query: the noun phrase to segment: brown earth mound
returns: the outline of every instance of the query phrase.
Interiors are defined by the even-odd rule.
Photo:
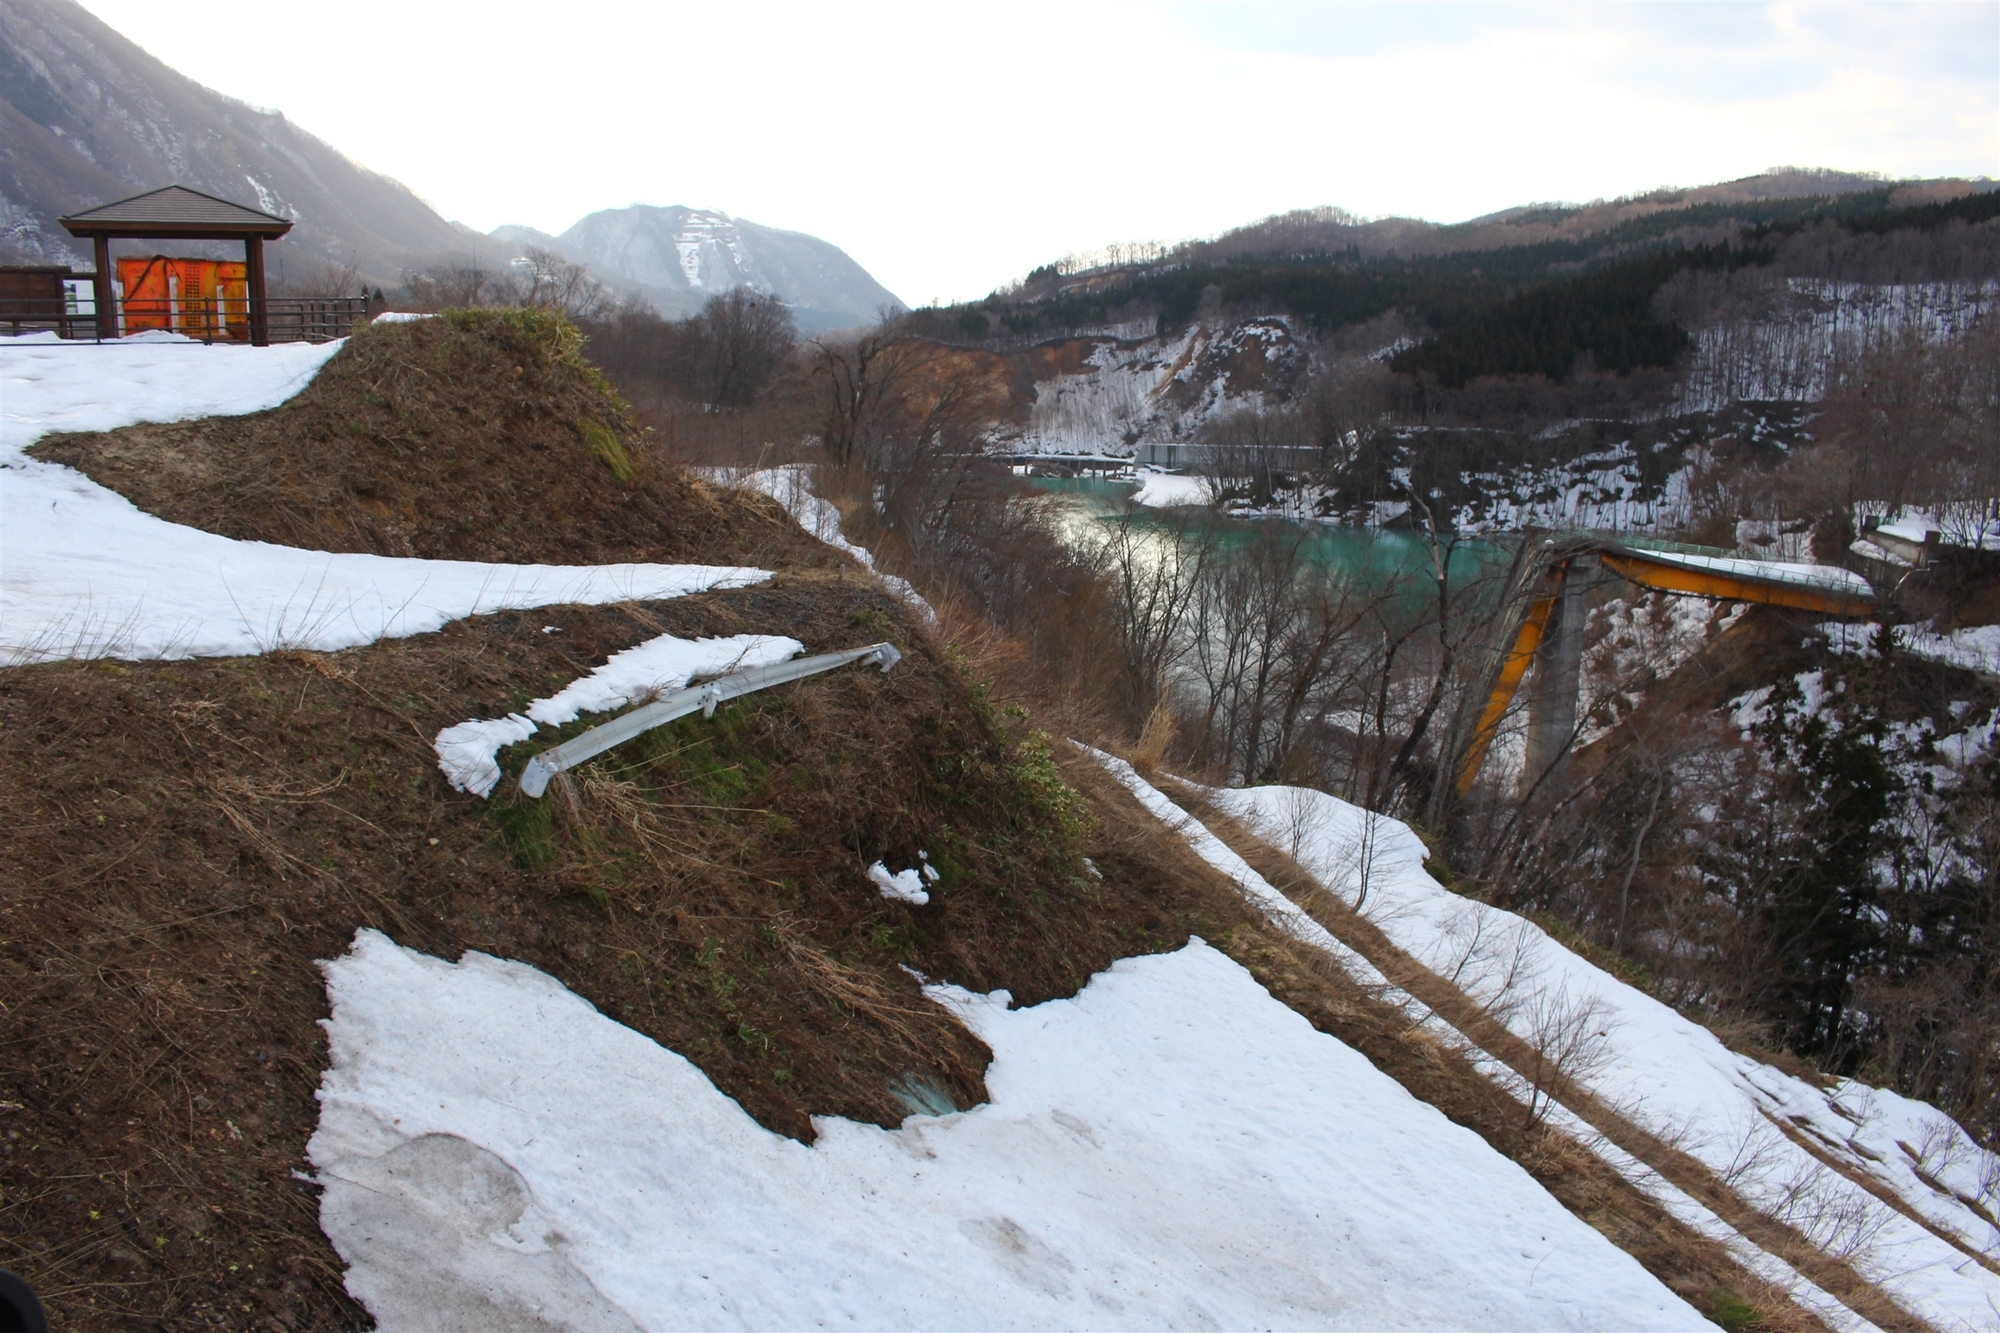
[[[1530,1125],[1498,1094],[1312,950],[1279,937],[1103,772],[994,711],[873,583],[842,574],[781,576],[768,585],[665,602],[476,617],[437,633],[343,652],[165,663],[61,663],[0,671],[0,821],[0,1042],[0,1264],[24,1274],[49,1299],[59,1327],[362,1327],[303,1172],[324,1058],[325,991],[314,961],[340,955],[362,925],[446,959],[474,949],[539,965],[611,1015],[685,1055],[767,1127],[807,1138],[814,1113],[897,1124],[913,1077],[961,1106],[982,1098],[986,1050],[920,992],[904,966],[982,990],[1006,986],[1021,1004],[1069,994],[1118,957],[1177,947],[1197,933],[1243,964],[1284,1001],[1524,1165],[1580,1214],[1693,1299],[1733,1276],[1645,1200]],[[788,632],[820,652],[891,638],[911,651],[892,674],[850,669],[741,700],[616,749],[537,804],[518,797],[510,780],[548,732],[502,756],[509,778],[488,802],[448,790],[430,744],[443,725],[517,708],[662,630],[682,635]],[[923,848],[944,876],[923,908],[885,901],[862,873],[877,857],[901,868]]]
[[[1040,738],[996,716],[878,588],[858,575],[782,575],[770,585],[658,603],[497,615],[345,653],[159,663],[61,663],[0,671],[0,822],[0,1041],[0,1264],[28,1276],[71,1329],[212,1323],[285,1328],[355,1325],[336,1256],[318,1230],[316,1191],[294,1177],[316,1121],[326,999],[314,961],[339,955],[362,925],[447,959],[472,948],[542,966],[604,1010],[685,1055],[769,1128],[807,1139],[812,1113],[898,1124],[912,1077],[962,1106],[982,1098],[986,1050],[919,990],[904,966],[980,989],[1007,986],[1023,1004],[1071,993],[1117,957],[1180,946],[1192,929],[1220,941],[1249,919],[1227,891],[1175,876],[1158,848],[1105,838]],[[744,699],[623,746],[538,803],[517,796],[510,779],[549,733],[505,754],[509,778],[489,803],[448,789],[431,747],[438,729],[469,717],[502,715],[662,629],[684,635],[784,632],[823,652],[891,638],[910,652],[892,674],[853,668]],[[886,901],[863,875],[872,860],[910,865],[921,847],[944,874],[924,908]]]
[[[593,564],[631,561],[728,563],[787,569],[838,567],[845,559],[807,535],[770,499],[709,485],[659,457],[601,376],[583,360],[575,328],[537,311],[454,311],[423,321],[372,325],[356,333],[303,392],[277,409],[257,414],[53,437],[35,447],[35,456],[76,467],[156,516],[227,536],[330,551],[520,563]]]

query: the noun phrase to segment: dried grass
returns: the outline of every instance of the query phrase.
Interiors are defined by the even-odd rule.
[[[779,505],[763,496],[714,488],[664,457],[563,335],[568,326],[551,316],[496,311],[365,328],[292,400],[270,412],[47,438],[34,449],[38,456],[73,465],[154,515],[230,537],[331,551],[524,563],[702,562],[793,569],[844,567],[846,560],[801,531]]]
[[[0,1261],[50,1295],[65,1328],[124,1328],[132,1320],[325,1327],[359,1325],[316,1217],[316,1192],[292,1177],[316,1120],[326,998],[315,961],[340,954],[363,924],[443,958],[475,949],[541,966],[614,1017],[678,1050],[769,1128],[807,1138],[815,1113],[895,1125],[908,1113],[893,1091],[913,1077],[966,1106],[982,1098],[987,1050],[921,992],[905,966],[981,990],[1008,987],[1022,1004],[1070,994],[1118,957],[1255,933],[1234,897],[1200,877],[1142,819],[1087,817],[1066,837],[1026,722],[984,701],[906,609],[857,575],[782,575],[767,585],[640,606],[548,609],[465,620],[440,633],[335,654],[137,664],[65,663],[0,671],[0,817],[11,832],[0,853],[0,1137],[0,1206]],[[784,631],[825,652],[894,637],[909,654],[894,672],[836,672],[662,729],[574,773],[568,798],[479,800],[446,789],[429,742],[443,725],[516,709],[642,638]],[[947,875],[925,909],[884,901],[861,873],[877,857],[908,865],[923,848]]]

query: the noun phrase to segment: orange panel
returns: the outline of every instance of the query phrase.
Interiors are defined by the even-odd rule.
[[[118,282],[122,290],[126,332],[167,328],[198,339],[249,339],[247,268],[244,263],[153,255],[149,257],[122,257],[117,260]]]
[[[211,316],[215,261],[185,258],[176,258],[169,261],[177,283],[176,295],[175,326],[177,331],[191,337],[206,339],[212,338],[221,331],[214,326]]]
[[[143,257],[125,256],[117,259],[117,277],[121,289],[125,332],[158,329],[164,330],[170,327],[172,304],[170,261],[162,256]]]
[[[214,293],[228,336],[233,339],[247,341],[250,334],[247,283],[247,265],[242,262],[221,262],[216,267],[216,284]]]

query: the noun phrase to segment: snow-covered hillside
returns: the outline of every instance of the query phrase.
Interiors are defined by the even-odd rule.
[[[767,1130],[693,1063],[526,964],[475,952],[444,960],[366,928],[324,970],[332,1018],[310,1161],[322,1186],[319,1220],[344,1261],[346,1286],[384,1327],[665,1328],[732,1326],[969,1327],[1700,1328],[1701,1315],[1506,1156],[1271,995],[1242,966],[1203,942],[1102,967],[1071,997],[1024,1007],[932,976],[923,994],[991,1048],[984,1103],[886,1128],[822,1115],[809,1145]],[[1704,1030],[1585,962],[1526,921],[1446,890],[1423,872],[1424,847],[1409,830],[1312,791],[1275,787],[1204,795],[1307,868],[1400,949],[1532,1044],[1550,1015],[1587,1014],[1603,1057],[1574,1073],[1596,1099],[1704,1165],[1753,1208],[1788,1224],[1932,1325],[1956,1333],[2000,1308],[2000,1242],[1989,1221],[1997,1164],[1936,1110],[1848,1082],[1820,1087],[1729,1051]],[[83,347],[35,339],[0,340],[0,638],[10,658],[214,656],[362,644],[505,606],[652,598],[763,581],[763,570],[699,566],[536,567],[330,554],[222,538],[151,517],[77,472],[20,453],[47,432],[265,410],[300,392],[340,348],[213,348],[165,336]],[[808,636],[802,629],[686,640],[660,634],[515,694],[518,714],[468,707],[424,731],[456,787],[492,791],[499,747],[691,676],[791,656]],[[1271,885],[1125,765],[1106,759],[1134,794],[1282,930],[1517,1093],[1519,1081]],[[1151,371],[1160,422],[1228,400],[1227,385],[1277,393],[1290,355],[1283,329],[1176,343]],[[1548,1122],[1842,1333],[1871,1325],[1564,1109]],[[841,537],[838,513],[791,467],[730,478],[777,498],[812,531],[873,563]],[[1602,636],[1691,637],[1694,626],[1651,622],[1632,610]],[[909,870],[912,895],[961,893],[959,886]]]
[[[331,1055],[311,1157],[324,1183],[322,1222],[350,1265],[349,1286],[387,1327],[424,1327],[531,1318],[547,1328],[871,1327],[1648,1329],[1704,1327],[1702,1318],[1506,1160],[1265,993],[1239,966],[1196,940],[1176,953],[1119,962],[1071,999],[1011,1010],[1008,997],[929,987],[993,1049],[988,1104],[946,1116],[911,1116],[897,1131],[821,1117],[812,1147],[764,1131],[686,1060],[607,1018],[537,970],[473,954],[449,964],[364,931],[351,954],[328,964]]]
[[[1422,869],[1428,850],[1406,827],[1309,789],[1274,786],[1205,792],[1217,806],[1295,859],[1417,962],[1455,983],[1525,1042],[1544,1041],[1548,1028],[1588,1014],[1593,1058],[1577,1062],[1575,1076],[1599,1101],[1702,1163],[1754,1208],[1803,1232],[1826,1252],[1842,1256],[1906,1308],[1940,1329],[1987,1329],[2000,1305],[2000,1274],[1969,1256],[2000,1262],[2000,1235],[1990,1217],[2000,1198],[2000,1160],[1981,1150],[1965,1131],[1935,1108],[1847,1079],[1821,1087],[1730,1050],[1711,1033],[1575,955],[1526,919],[1444,889]],[[1892,1196],[1897,1206],[1879,1200],[1862,1181]]]
[[[1713,411],[1742,400],[1818,401],[1826,391],[1829,371],[1867,350],[1912,333],[1932,343],[1960,337],[2000,299],[2000,281],[1871,284],[1792,277],[1773,293],[1770,308],[1750,316],[1696,328],[1681,403],[1682,411]]]
[[[331,649],[426,632],[466,615],[556,603],[610,603],[742,585],[769,577],[755,569],[641,564],[594,566],[506,565],[320,552],[233,540],[156,518],[73,469],[27,457],[21,451],[51,430],[105,430],[132,423],[248,413],[276,406],[301,390],[342,344],[255,347],[199,344],[171,334],[149,334],[106,345],[64,343],[47,334],[0,340],[0,663],[82,657],[181,657],[255,654],[281,648]]]

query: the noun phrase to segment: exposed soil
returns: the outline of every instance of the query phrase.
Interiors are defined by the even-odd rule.
[[[580,356],[575,329],[552,317],[519,311],[470,311],[415,322],[372,325],[356,333],[304,391],[279,408],[257,414],[49,437],[30,452],[75,467],[159,517],[226,536],[329,551],[519,563],[592,564],[637,561],[747,564],[776,569],[837,568],[846,559],[807,535],[769,498],[711,486],[662,459],[603,380]]]
[[[65,1328],[353,1326],[363,1318],[342,1292],[339,1261],[318,1229],[316,1190],[294,1178],[316,1120],[326,998],[315,961],[340,955],[362,925],[447,959],[473,948],[541,966],[609,1013],[685,1055],[770,1129],[807,1138],[813,1113],[895,1124],[908,1112],[890,1086],[914,1074],[964,1106],[982,1097],[986,1049],[920,993],[904,966],[980,989],[1006,986],[1023,1005],[1070,993],[1115,959],[1254,928],[1227,888],[1176,869],[1168,844],[1113,838],[1057,775],[1062,758],[988,708],[874,583],[846,575],[795,575],[762,587],[617,608],[557,608],[465,620],[442,632],[333,654],[155,663],[63,663],[0,671],[0,821],[0,1165],[0,1261],[38,1287]],[[892,637],[909,651],[894,673],[850,669],[751,697],[622,747],[537,804],[501,788],[490,803],[448,789],[430,745],[441,726],[518,707],[662,629],[684,635],[783,631],[824,652]],[[862,876],[871,860],[910,865],[921,847],[945,873],[926,908],[886,902]],[[506,753],[510,775],[550,736]]]
[[[1896,596],[1906,620],[1929,620],[1934,628],[1945,631],[2000,623],[2000,554],[1946,548],[1933,566],[1901,576]]]

